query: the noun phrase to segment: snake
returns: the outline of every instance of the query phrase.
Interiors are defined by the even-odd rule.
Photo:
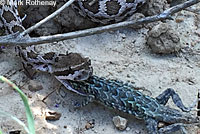
[[[147,0],[76,0],[72,6],[72,7],[79,12],[79,14],[90,19],[91,21],[100,23],[105,24],[109,24],[118,22],[123,21],[132,16],[141,6],[147,2]]]
[[[83,56],[79,53],[66,52],[65,54],[61,54],[53,52],[51,52],[40,54],[39,53],[35,51],[35,47],[33,46],[29,46],[25,48],[20,47],[22,46],[17,46],[15,47],[17,54],[21,59],[22,66],[25,73],[30,79],[32,79],[34,74],[33,71],[37,71],[49,73],[51,74],[67,88],[70,90],[82,95],[84,95],[79,92],[78,92],[74,89],[68,84],[68,80],[75,81],[82,81],[88,79],[93,73],[93,69],[91,65],[91,60],[88,58]]]

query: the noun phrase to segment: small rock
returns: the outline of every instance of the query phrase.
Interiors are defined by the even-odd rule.
[[[127,74],[127,77],[130,78],[130,74]]]
[[[113,122],[116,128],[120,130],[124,130],[127,126],[127,119],[123,118],[119,116],[115,116],[114,118],[113,116]]]
[[[90,123],[86,123],[85,127],[87,130],[93,127],[92,126]]]
[[[89,121],[88,121],[85,126],[85,127],[87,130],[91,128],[94,128],[95,122],[95,120],[93,119]]]
[[[10,133],[8,134],[20,134],[21,132],[21,130],[13,130],[8,132]]]
[[[184,21],[184,19],[182,18],[176,18],[175,22],[176,20],[176,23],[180,23]]]
[[[136,130],[135,129],[135,134],[140,134],[141,132],[142,131]]]
[[[165,126],[165,123],[161,122],[158,123],[158,128],[161,128]]]
[[[127,126],[126,131],[130,131],[130,127],[128,127]]]
[[[53,111],[49,111],[45,112],[45,119],[48,120],[52,121],[59,120],[61,116],[61,113],[60,113]]]
[[[179,51],[182,47],[181,42],[180,44],[180,39],[177,31],[173,29],[172,28],[169,24],[165,23],[161,23],[157,25],[153,27],[153,28],[150,32],[149,30],[149,34],[147,38],[147,43],[150,47],[154,53],[165,54],[167,54]]]
[[[30,80],[28,87],[29,90],[32,91],[38,91],[43,89],[43,86],[40,84],[41,83],[33,80]]]

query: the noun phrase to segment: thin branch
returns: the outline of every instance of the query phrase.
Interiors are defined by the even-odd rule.
[[[61,12],[67,7],[72,4],[75,0],[70,0],[61,7],[50,15],[48,16],[44,19],[37,23],[33,26],[24,31],[20,34],[20,37],[24,36],[24,35],[29,33],[36,29],[36,28],[40,27],[40,26],[48,21],[53,18]]]
[[[181,4],[174,6],[176,8],[171,7],[174,8],[172,10],[168,9],[163,12],[164,15],[166,12],[166,16],[171,14],[171,15],[184,9],[191,6],[196,4],[200,2],[200,0],[190,0],[188,1],[187,1],[182,4]]]
[[[0,44],[11,45],[25,45],[25,46],[34,44],[34,45],[38,44],[47,43],[58,41],[75,38],[87,36],[100,33],[107,31],[114,30],[125,27],[130,26],[135,26],[149,23],[162,20],[171,19],[171,16],[175,13],[180,11],[186,8],[196,4],[200,2],[200,0],[189,0],[182,4],[177,5],[166,10],[162,13],[158,15],[147,17],[140,19],[136,21],[127,21],[109,25],[100,27],[94,28],[78,31],[63,34],[59,34],[50,36],[45,36],[33,38],[29,38],[29,39],[23,37],[21,38],[18,37],[19,34],[9,35],[9,38],[8,36],[4,36],[0,37]]]

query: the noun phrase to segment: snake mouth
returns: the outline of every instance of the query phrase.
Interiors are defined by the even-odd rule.
[[[55,76],[57,80],[63,84],[67,89],[78,94],[82,96],[88,96],[86,94],[73,88],[69,82],[67,81],[69,80],[63,79],[59,79],[59,78]]]

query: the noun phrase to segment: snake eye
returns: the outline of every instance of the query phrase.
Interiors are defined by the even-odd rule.
[[[60,57],[56,57],[55,60],[55,62],[58,62],[59,58]]]
[[[38,65],[40,66],[36,67],[36,70],[39,70],[44,72],[48,72],[49,70],[49,68],[47,64],[43,65]]]
[[[45,64],[43,67],[44,67],[46,71],[49,71],[49,69],[48,65]]]

